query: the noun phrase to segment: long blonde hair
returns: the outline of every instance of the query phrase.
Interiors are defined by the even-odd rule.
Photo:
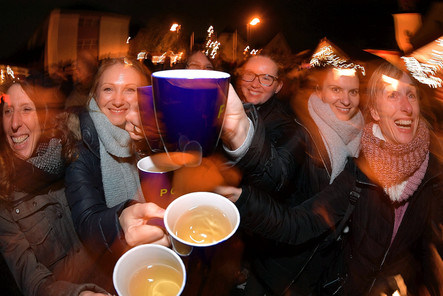
[[[135,70],[147,80],[148,84],[150,84],[150,80],[151,74],[148,68],[140,62],[136,60],[131,58],[124,57],[122,58],[111,58],[102,60],[93,81],[91,89],[89,95],[88,102],[93,98],[95,98],[100,79],[105,71],[112,66],[118,64],[133,68]]]

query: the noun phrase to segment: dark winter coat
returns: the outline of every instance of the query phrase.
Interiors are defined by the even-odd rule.
[[[298,112],[298,118],[283,116],[278,108],[274,109],[267,108],[263,105],[258,111],[258,115],[255,121],[255,135],[247,153],[238,164],[249,181],[248,188],[251,194],[260,194],[265,191],[285,205],[290,206],[298,205],[319,192],[328,185],[332,169],[330,160],[319,130],[314,122],[307,112]],[[301,275],[297,279],[297,274],[304,268],[321,238],[295,247],[280,243],[266,242],[261,237],[249,243],[253,245],[246,255],[251,257],[254,275],[273,293],[277,295],[281,294],[292,284],[291,289],[297,291],[297,295],[308,295],[315,287],[316,283],[328,261],[329,255],[324,252],[319,256],[314,257]]]
[[[0,250],[12,273],[19,287],[24,295],[35,295],[54,296],[65,295],[76,296],[82,291],[87,290],[106,293],[104,290],[92,283],[98,278],[94,274],[95,268],[93,259],[81,243],[75,231],[64,190],[63,175],[58,179],[47,179],[45,174],[37,168],[23,161],[22,167],[33,167],[26,171],[20,170],[17,175],[24,190],[17,189],[12,195],[10,200],[2,202],[0,209]],[[24,191],[32,188],[36,189],[29,192]]]
[[[245,187],[236,204],[241,214],[241,224],[244,228],[276,241],[297,245],[308,242],[313,238],[323,234],[339,222],[347,209],[349,193],[357,183],[362,190],[351,219],[350,228],[345,249],[347,267],[349,276],[345,285],[345,295],[380,295],[380,292],[393,293],[389,285],[394,276],[401,275],[406,284],[411,295],[422,295],[419,289],[426,285],[434,294],[438,296],[439,278],[434,272],[442,268],[438,252],[432,251],[441,247],[442,237],[441,231],[442,209],[442,166],[435,156],[431,154],[426,174],[420,186],[409,200],[409,204],[395,238],[390,246],[394,223],[394,207],[383,190],[368,177],[367,165],[363,155],[355,161],[349,161],[345,169],[333,182],[317,195],[297,207],[288,208],[270,199],[268,195],[257,192],[252,193]]]
[[[78,150],[78,158],[67,168],[65,180],[66,186],[66,196],[71,210],[75,228],[80,238],[89,250],[98,256],[101,256],[103,261],[109,265],[107,268],[111,273],[114,264],[127,247],[119,221],[119,216],[124,208],[129,205],[132,201],[124,202],[111,208],[107,207],[105,199],[100,162],[99,143],[98,135],[88,111],[79,113],[82,138],[82,142],[79,143]]]

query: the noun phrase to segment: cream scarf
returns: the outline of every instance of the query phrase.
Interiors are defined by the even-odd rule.
[[[321,135],[331,161],[332,169],[330,184],[339,175],[346,165],[346,161],[349,156],[356,157],[359,155],[360,143],[364,121],[363,117],[360,111],[348,121],[340,121],[335,115],[328,104],[324,103],[315,93],[312,93],[308,101],[308,109],[311,116],[319,129]]]

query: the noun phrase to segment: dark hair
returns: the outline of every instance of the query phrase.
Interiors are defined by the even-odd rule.
[[[191,57],[197,54],[203,54],[211,65],[212,65],[213,68],[215,68],[215,66],[213,62],[204,52],[204,51],[199,49],[195,49],[191,51],[187,57],[186,62],[186,63],[185,67],[188,68],[188,63]]]

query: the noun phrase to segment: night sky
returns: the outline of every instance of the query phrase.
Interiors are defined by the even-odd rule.
[[[56,8],[98,10],[130,15],[132,23],[131,27],[133,32],[147,23],[155,22],[169,27],[173,21],[182,24],[182,32],[189,35],[194,31],[196,37],[204,38],[208,27],[212,24],[217,32],[238,30],[239,35],[246,37],[246,23],[254,16],[259,16],[262,21],[252,32],[252,37],[258,44],[265,44],[281,31],[288,41],[294,53],[313,48],[321,38],[327,37],[340,45],[348,44],[360,48],[396,49],[394,25],[392,19],[392,13],[398,12],[398,0],[269,0],[243,1],[239,0],[211,1],[191,0],[185,1],[117,0],[91,0],[87,1],[61,0],[56,1],[50,0],[3,0],[2,7],[2,20],[0,58],[6,58],[25,46],[27,41],[47,17],[52,9]],[[418,7],[422,11],[426,11],[429,1],[423,1],[424,4]]]

